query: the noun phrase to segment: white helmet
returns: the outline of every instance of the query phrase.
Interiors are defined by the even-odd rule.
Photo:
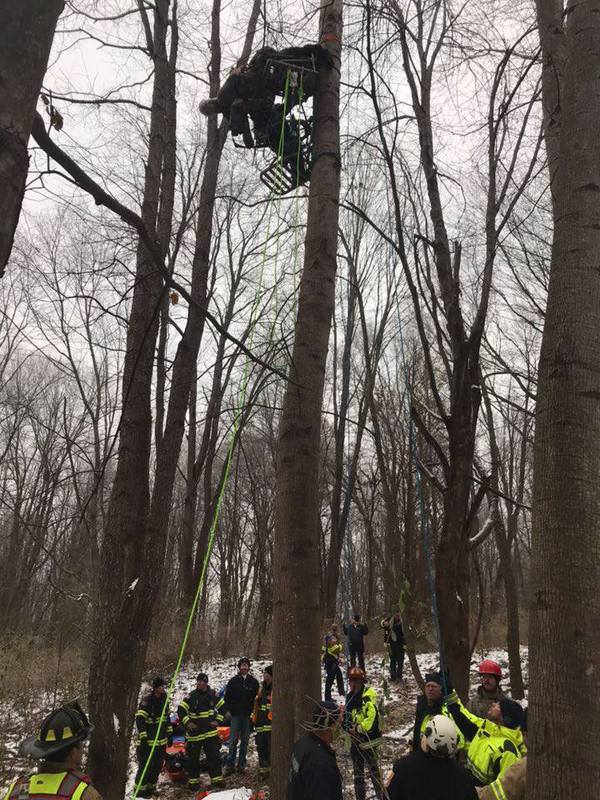
[[[458,731],[454,721],[445,716],[440,714],[435,716],[428,721],[421,737],[426,741],[426,750],[439,757],[450,757],[455,754],[458,746]]]

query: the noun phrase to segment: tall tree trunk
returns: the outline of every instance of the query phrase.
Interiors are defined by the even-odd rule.
[[[597,342],[600,325],[600,151],[598,144],[600,101],[598,78],[600,71],[600,0],[570,4],[565,29],[565,73],[560,89],[562,112],[557,171],[553,186],[555,213],[550,282],[539,370],[534,457],[530,647],[530,701],[532,716],[526,797],[536,800],[551,797],[569,800],[595,794],[600,783],[600,527],[600,495],[597,488],[600,469],[600,349]],[[538,0],[538,17],[549,4]],[[554,55],[546,51],[542,32],[544,60]]]
[[[490,489],[493,494],[488,497],[494,522],[494,531],[500,562],[500,571],[504,585],[506,609],[507,631],[507,648],[508,652],[511,694],[514,698],[519,700],[524,697],[524,687],[520,654],[520,631],[518,593],[512,560],[511,543],[505,523],[499,508],[498,494],[499,488],[499,472],[501,457],[495,432],[493,411],[487,390],[484,394],[484,400],[492,459],[492,466],[490,480]]]
[[[109,507],[101,558],[98,599],[94,625],[95,635],[90,668],[90,713],[95,725],[89,751],[90,769],[105,800],[120,800],[124,794],[128,763],[129,740],[146,649],[149,620],[140,626],[136,614],[139,608],[135,598],[145,593],[152,577],[144,568],[147,518],[149,507],[149,474],[152,427],[151,394],[155,346],[163,284],[153,259],[140,239],[137,256],[136,279],[128,328],[123,383],[123,399],[117,467]],[[157,244],[161,233],[161,251],[165,255],[168,238],[164,233],[170,221],[159,217],[163,172],[169,124],[174,128],[175,120],[167,114],[172,107],[169,96],[174,75],[167,53],[167,42],[170,0],[157,0],[154,13],[153,52],[155,71],[142,215],[147,230],[156,232]]]
[[[0,185],[0,276],[1,278],[9,258],[22,204],[29,162],[27,145],[58,19],[64,8],[64,0],[20,0],[16,3],[5,2],[0,9]]]
[[[329,338],[335,299],[340,178],[339,141],[339,97],[343,0],[333,0],[322,7],[320,21],[321,40],[335,60],[335,68],[321,70],[315,99],[313,164],[310,188],[304,262],[289,381],[286,387],[280,424],[277,466],[275,513],[273,655],[278,689],[274,696],[274,721],[271,790],[273,797],[285,797],[293,741],[310,712],[311,700],[320,696],[319,635],[320,610],[319,517],[319,481],[321,412]],[[301,669],[304,680],[297,680]]]

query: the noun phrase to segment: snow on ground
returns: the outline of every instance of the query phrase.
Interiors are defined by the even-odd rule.
[[[384,741],[380,755],[380,763],[384,776],[391,767],[394,760],[405,753],[411,738],[416,701],[419,691],[406,658],[405,665],[405,679],[400,683],[391,683],[384,673],[384,661],[381,652],[366,656],[366,666],[369,683],[376,688],[383,703],[384,723]],[[5,730],[0,741],[0,787],[4,786],[13,775],[31,770],[31,764],[17,756],[18,743],[37,728],[46,710],[70,697],[55,697],[54,692],[47,692],[17,701],[0,703],[0,717],[3,721]],[[207,671],[212,689],[220,691],[237,671],[237,658],[216,659],[208,661],[192,658],[187,663],[176,680],[171,705],[173,712],[184,696],[195,687],[195,677],[199,671]],[[221,800],[245,800],[244,786],[256,790],[262,785],[258,775],[257,755],[252,736],[248,753],[248,769],[246,775],[233,775],[227,778],[226,788],[237,790]],[[472,685],[477,685],[476,665],[484,658],[490,658],[498,662],[508,677],[508,657],[504,650],[476,651],[472,661]],[[190,794],[183,785],[172,784],[166,775],[162,775],[159,783],[160,793],[166,800],[189,800]],[[352,798],[352,769],[349,755],[340,747],[338,760],[343,776],[347,796]],[[438,656],[434,652],[416,656],[421,673],[438,669]],[[132,794],[136,769],[135,749],[132,743],[130,769],[127,790],[128,798]],[[260,682],[264,668],[272,662],[269,658],[261,658],[253,663],[252,672]],[[527,647],[522,647],[521,654],[524,682],[528,685],[528,668]],[[140,696],[150,690],[149,683],[141,687]],[[337,696],[334,688],[333,698],[342,702],[343,698]],[[508,686],[507,677],[502,685]],[[115,728],[119,724],[115,716]]]

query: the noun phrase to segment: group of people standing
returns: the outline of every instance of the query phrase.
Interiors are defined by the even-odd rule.
[[[337,623],[325,635],[321,651],[326,676],[324,697],[328,701],[332,701],[332,687],[336,684],[338,695],[344,696],[345,692],[343,675],[341,667],[343,662],[344,646]],[[392,682],[402,682],[405,652],[405,640],[400,615],[395,614],[383,618],[380,624],[383,631],[384,646],[389,666],[389,677]],[[368,625],[361,620],[360,614],[354,613],[350,621],[342,623],[343,633],[347,638],[347,646],[350,668],[357,666],[365,672],[365,638],[369,632]]]
[[[424,693],[417,701],[412,741],[412,753],[396,761],[386,780],[382,779],[378,763],[378,751],[381,740],[381,719],[376,692],[367,685],[365,672],[358,667],[349,668],[349,691],[341,708],[327,698],[317,706],[313,715],[313,729],[297,743],[294,752],[287,800],[341,800],[342,785],[331,744],[343,729],[349,734],[356,800],[365,799],[365,769],[369,774],[377,798],[389,800],[523,800],[526,780],[526,756],[527,712],[501,689],[502,669],[496,662],[486,658],[478,667],[480,684],[465,707],[453,689],[448,673],[434,672],[425,675]],[[318,770],[323,770],[323,782],[317,779]],[[393,619],[388,622],[388,628],[393,629]]]
[[[344,627],[353,662],[348,670],[348,690],[341,705],[331,700],[332,680],[327,684],[329,695],[315,707],[307,733],[298,740],[293,748],[286,800],[342,800],[342,782],[332,743],[341,734],[348,739],[356,800],[366,800],[366,782],[368,777],[379,800],[525,800],[527,712],[501,689],[502,667],[488,658],[479,665],[480,684],[465,706],[453,689],[448,673],[430,672],[425,676],[424,689],[416,704],[411,754],[397,760],[384,781],[379,762],[383,723],[377,692],[368,683],[364,667],[364,639],[369,630],[356,614]],[[250,659],[240,658],[237,671],[220,694],[211,689],[207,673],[198,673],[195,688],[179,702],[176,715],[170,713],[165,679],[156,676],[150,692],[143,696],[136,713],[138,771],[135,780],[137,797],[153,796],[168,748],[179,731],[185,736],[185,768],[189,789],[199,790],[201,769],[207,769],[213,791],[222,787],[226,775],[245,772],[250,731],[255,731],[260,774],[266,778],[270,768],[273,673],[272,665],[265,668],[261,685],[251,673]],[[44,721],[38,734],[23,742],[19,753],[43,760],[39,772],[13,782],[3,800],[14,800],[42,796],[48,800],[102,800],[82,770],[83,743],[93,728],[76,702],[52,712]],[[391,617],[381,622],[391,650],[396,649],[395,675],[402,674],[403,659],[397,649],[404,641],[399,618]],[[324,641],[323,656],[328,682],[331,675],[330,660],[339,656],[341,645],[334,626]],[[230,723],[227,756],[221,758],[221,738],[226,720]]]
[[[154,679],[151,692],[142,699],[136,715],[136,725],[138,733],[137,754],[139,767],[136,777],[137,797],[149,797],[153,795],[166,755],[167,747],[171,744],[176,727],[181,727],[185,737],[185,757],[184,766],[190,789],[197,790],[200,784],[201,761],[204,756],[212,790],[223,786],[224,778],[234,772],[245,773],[247,753],[251,730],[255,732],[260,772],[266,777],[270,766],[271,702],[273,672],[271,664],[264,669],[262,686],[250,672],[251,664],[249,658],[243,657],[237,662],[238,672],[228,682],[223,693],[219,694],[210,687],[208,675],[202,672],[197,675],[195,688],[179,703],[176,715],[172,715],[168,706],[164,679],[160,677]],[[229,724],[228,754],[223,761],[221,757],[221,741],[218,729],[225,724],[226,716]]]

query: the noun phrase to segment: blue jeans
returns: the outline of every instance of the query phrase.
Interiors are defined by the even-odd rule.
[[[250,734],[250,718],[245,716],[232,715],[230,725],[230,736],[228,744],[229,748],[228,754],[226,758],[226,764],[234,768],[236,759],[238,740],[240,744],[238,766],[245,769],[247,751]]]

